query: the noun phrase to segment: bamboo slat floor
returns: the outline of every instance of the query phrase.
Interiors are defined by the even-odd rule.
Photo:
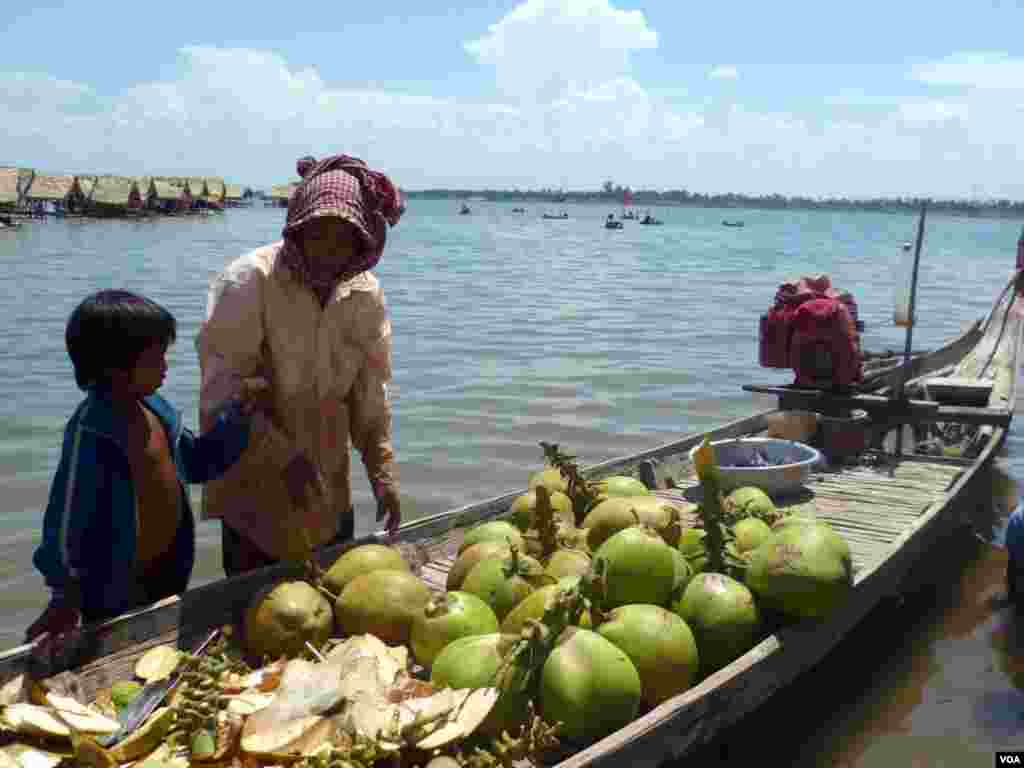
[[[966,463],[916,456],[891,460],[879,468],[860,466],[834,468],[812,472],[804,492],[787,503],[784,499],[780,505],[789,512],[811,514],[826,521],[849,543],[854,567],[858,573],[866,572],[870,566],[881,561],[897,540],[932,503],[943,499],[946,491],[963,471]],[[676,501],[690,499],[698,484],[691,467],[686,467],[678,480],[676,489],[657,492],[660,497]]]

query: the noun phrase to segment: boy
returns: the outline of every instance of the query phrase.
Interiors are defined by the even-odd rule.
[[[98,622],[186,590],[195,555],[194,521],[184,483],[203,483],[222,474],[237,461],[248,442],[250,417],[257,398],[233,399],[220,411],[211,430],[198,438],[182,426],[180,415],[157,392],[167,374],[166,349],[176,338],[176,321],[168,311],[149,299],[121,290],[107,290],[89,296],[73,311],[66,328],[66,343],[78,386],[88,394],[66,426],[61,456],[44,516],[42,542],[32,558],[53,593],[48,607],[26,631],[26,643],[45,633],[44,646],[82,623]]]

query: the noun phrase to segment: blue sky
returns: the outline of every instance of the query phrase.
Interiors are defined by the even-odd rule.
[[[1024,155],[1018,144],[1024,123],[1024,11],[1017,2],[958,4],[862,1],[858,3],[541,0],[436,4],[397,0],[381,5],[334,2],[219,3],[186,1],[147,4],[99,0],[93,3],[34,2],[10,8],[0,35],[0,115],[7,136],[0,144],[0,163],[34,166],[43,171],[221,175],[244,184],[266,185],[291,178],[297,156],[346,150],[391,173],[401,186],[597,188],[605,178],[634,187],[819,195],[919,195],[1024,198]]]

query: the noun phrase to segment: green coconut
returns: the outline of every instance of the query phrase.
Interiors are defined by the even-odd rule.
[[[498,736],[504,731],[514,735],[527,722],[529,693],[525,686],[524,672],[508,658],[510,652],[519,640],[519,636],[493,633],[463,637],[451,642],[437,655],[431,668],[430,680],[437,688],[469,689],[495,687],[499,692],[497,703],[476,731],[485,736]]]
[[[752,590],[769,605],[787,615],[800,618],[823,618],[845,602],[852,588],[853,582],[852,561],[848,544],[830,527],[822,523],[809,524],[791,523],[776,528],[768,539],[750,554],[750,564],[745,580]]]
[[[578,577],[567,577],[562,579],[556,584],[545,585],[533,591],[505,616],[501,623],[500,632],[507,634],[519,634],[525,629],[530,620],[540,620],[547,609],[551,607],[559,594],[575,586],[579,579]],[[584,611],[578,625],[585,628],[591,628],[592,620],[589,611]]]
[[[682,532],[678,545],[678,549],[696,574],[702,571],[707,567],[708,557],[705,543],[706,531],[701,528],[690,528]]]
[[[772,535],[772,529],[767,523],[760,519],[752,517],[748,517],[737,522],[733,527],[733,532],[735,539],[735,548],[741,556],[758,547]]]
[[[441,650],[451,642],[462,637],[495,633],[499,628],[499,622],[492,609],[478,597],[466,592],[456,591],[428,601],[424,608],[413,620],[410,636],[411,648],[415,660],[424,667],[429,667]]]
[[[688,584],[695,574],[694,569],[678,549],[670,547],[675,568],[672,589],[670,595],[670,601],[678,599],[682,594]]]
[[[348,550],[339,557],[324,574],[324,586],[335,595],[340,595],[346,585],[355,577],[376,570],[386,569],[410,571],[409,566],[397,548],[384,545],[372,543],[358,546]]]
[[[249,653],[258,658],[269,657],[276,659],[282,656],[294,657],[305,651],[307,642],[319,649],[331,636],[334,628],[334,617],[329,600],[312,585],[304,581],[283,581],[266,587],[255,595],[249,605],[244,618],[245,647]]]
[[[744,486],[732,490],[725,499],[725,510],[731,519],[753,517],[772,522],[778,517],[778,510],[770,497],[763,489],[752,486]]]
[[[528,483],[528,488],[532,490],[539,485],[543,485],[552,493],[557,492],[568,493],[568,481],[561,473],[559,468],[552,466],[548,466],[543,469],[531,474]]]
[[[560,579],[566,576],[585,574],[590,568],[592,561],[591,556],[581,550],[571,549],[560,549],[551,555],[545,566],[544,573],[555,579]]]
[[[587,545],[593,553],[609,538],[620,531],[639,524],[647,525],[660,533],[669,529],[674,518],[673,507],[658,497],[652,495],[646,496],[610,497],[593,506],[582,522],[581,527],[587,530]]]
[[[673,605],[673,610],[682,617],[694,634],[699,652],[702,673],[706,675],[724,667],[748,651],[758,642],[761,631],[761,617],[752,592],[744,584],[729,576],[717,573],[698,573],[690,582],[679,601]]]
[[[798,514],[785,515],[771,525],[773,531],[786,527],[796,525],[806,525],[810,524],[821,525],[826,525],[828,524],[810,514]]]
[[[626,725],[636,717],[642,697],[642,683],[636,668],[625,652],[594,631],[580,628],[568,628],[559,638],[557,644],[543,664],[540,677],[539,693],[540,711],[545,721],[562,723],[560,738],[580,744],[596,741]]]
[[[544,576],[542,567],[538,561],[529,556],[514,552],[511,556],[501,559],[493,558],[480,561],[470,571],[463,582],[462,590],[478,597],[490,606],[500,621],[536,588],[552,582],[549,577]]]
[[[383,569],[360,575],[350,581],[334,604],[335,616],[340,630],[346,635],[372,634],[390,645],[408,645],[413,621],[423,610],[430,598],[430,590],[420,578],[405,570]]]
[[[460,554],[473,545],[485,541],[496,541],[523,550],[525,546],[521,531],[510,522],[502,520],[493,520],[471,528],[466,534],[458,550]]]
[[[537,501],[536,489],[530,491],[516,498],[510,509],[510,521],[521,531],[526,531],[535,527],[535,516]],[[549,496],[555,520],[561,524],[570,526],[575,524],[575,519],[572,501],[566,494],[559,491],[553,491]]]
[[[604,597],[607,609],[634,603],[666,604],[670,598],[676,575],[676,565],[670,547],[654,532],[642,527],[632,527],[616,533],[604,542],[595,554],[595,562],[602,561],[606,581]]]
[[[651,492],[641,480],[627,476],[613,476],[599,480],[596,484],[600,496],[609,497],[651,496]]]
[[[654,706],[690,688],[697,678],[699,671],[698,651],[694,635],[684,620],[676,613],[654,605],[633,604],[614,609],[595,631],[623,651],[633,663],[641,679],[643,701],[650,706]]]
[[[505,558],[511,554],[511,549],[507,543],[491,540],[472,545],[462,550],[448,572],[445,588],[449,591],[456,591],[460,589],[465,578],[475,565],[482,560],[490,558]]]

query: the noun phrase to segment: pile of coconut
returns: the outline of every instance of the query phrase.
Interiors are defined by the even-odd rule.
[[[4,692],[0,722],[16,741],[0,749],[0,766],[53,768],[69,757],[75,765],[161,768],[208,765],[240,767],[361,768],[384,764],[436,768],[496,768],[520,759],[537,763],[601,739],[735,660],[783,622],[821,619],[842,603],[853,584],[849,547],[830,527],[816,519],[783,515],[765,493],[751,487],[721,494],[712,446],[706,443],[695,457],[704,497],[696,508],[666,503],[633,477],[617,476],[595,482],[582,479],[572,458],[544,443],[548,466],[530,477],[530,490],[515,501],[507,519],[488,521],[466,532],[442,595],[432,593],[397,548],[373,543],[345,551],[329,569],[272,584],[253,597],[238,632],[225,627],[216,643],[195,656],[167,647],[153,648],[137,662],[135,680],[122,681],[88,705],[32,685]],[[148,684],[174,675],[182,680],[137,729],[111,743],[120,714],[146,700]]]

